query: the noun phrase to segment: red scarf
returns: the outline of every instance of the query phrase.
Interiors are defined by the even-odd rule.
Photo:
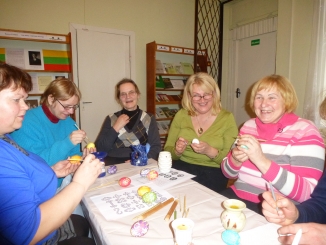
[[[58,123],[59,121],[59,119],[55,116],[54,116],[48,107],[44,102],[42,105],[42,108],[45,114],[52,123]]]

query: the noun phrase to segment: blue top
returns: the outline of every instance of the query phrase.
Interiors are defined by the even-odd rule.
[[[11,133],[12,138],[23,148],[40,156],[51,166],[59,161],[64,160],[73,155],[82,155],[80,148],[80,144],[73,145],[69,137],[71,133],[76,130],[75,121],[69,117],[64,120],[59,120],[58,123],[52,123],[45,114],[41,106],[27,111],[21,128]],[[58,178],[58,186],[61,185],[63,178]]]
[[[46,163],[42,158],[32,153],[27,156],[10,144],[0,139],[0,217],[0,245],[15,244],[29,244],[35,235],[40,223],[41,215],[39,205],[53,197],[55,195],[57,186],[57,179],[55,173]],[[54,232],[48,236],[37,244],[41,244],[52,237],[56,233]]]
[[[324,170],[324,173],[319,181],[312,194],[311,193],[311,198],[305,201],[298,205],[297,206],[299,212],[299,216],[296,222],[294,223],[300,223],[313,222],[322,224],[326,224],[326,174]]]

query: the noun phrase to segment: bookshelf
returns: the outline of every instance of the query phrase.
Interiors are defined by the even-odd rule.
[[[4,29],[0,29],[0,61],[16,66],[26,71],[31,75],[33,83],[33,89],[29,94],[28,100],[31,100],[31,104],[38,105],[41,96],[46,86],[57,77],[65,77],[71,79],[71,44],[70,34],[65,35],[61,34],[26,31]]]
[[[183,95],[183,86],[190,75],[194,73],[193,65],[195,52],[194,49],[183,47],[161,44],[159,44],[154,41],[146,44],[146,53],[147,97],[147,111],[155,115],[157,120],[161,138],[162,145],[163,147],[168,133],[168,129],[174,115],[181,107],[181,99]],[[196,70],[199,71],[207,72],[207,64],[204,62],[200,62],[197,66]],[[201,61],[207,60],[206,50],[198,50],[197,54]],[[162,108],[167,108],[172,111],[164,114],[161,118],[160,116],[160,112]],[[161,126],[166,126],[167,130],[162,130]],[[173,86],[167,86],[170,81]],[[167,100],[165,97],[166,94]]]

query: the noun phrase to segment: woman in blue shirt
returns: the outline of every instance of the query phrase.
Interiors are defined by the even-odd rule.
[[[13,141],[9,133],[21,127],[26,112],[28,108],[25,101],[32,86],[30,75],[13,66],[0,62],[0,197],[0,244],[40,244],[55,245],[74,244],[95,245],[94,241],[88,237],[88,227],[79,227],[86,221],[83,217],[76,215],[70,216],[91,184],[95,181],[101,170],[101,163],[91,153],[85,158],[82,166],[73,165],[67,160],[60,161],[50,167],[41,157],[24,149]],[[72,182],[56,195],[57,178],[65,176],[75,171]]]

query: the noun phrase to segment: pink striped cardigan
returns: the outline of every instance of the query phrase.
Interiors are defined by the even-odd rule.
[[[276,191],[293,200],[300,203],[310,198],[310,194],[312,193],[322,174],[324,167],[325,151],[324,142],[318,130],[311,121],[297,117],[294,113],[286,114],[275,124],[263,124],[258,118],[247,121],[240,130],[240,135],[247,134],[252,135],[260,139],[265,139],[268,141],[260,143],[262,150],[266,157],[272,161],[272,163],[268,171],[263,175],[250,160],[245,161],[240,167],[236,167],[231,160],[231,150],[223,160],[221,166],[224,175],[228,178],[238,178],[236,182],[231,187],[238,197],[257,203],[260,202],[259,195],[268,189],[268,181],[271,181]]]

